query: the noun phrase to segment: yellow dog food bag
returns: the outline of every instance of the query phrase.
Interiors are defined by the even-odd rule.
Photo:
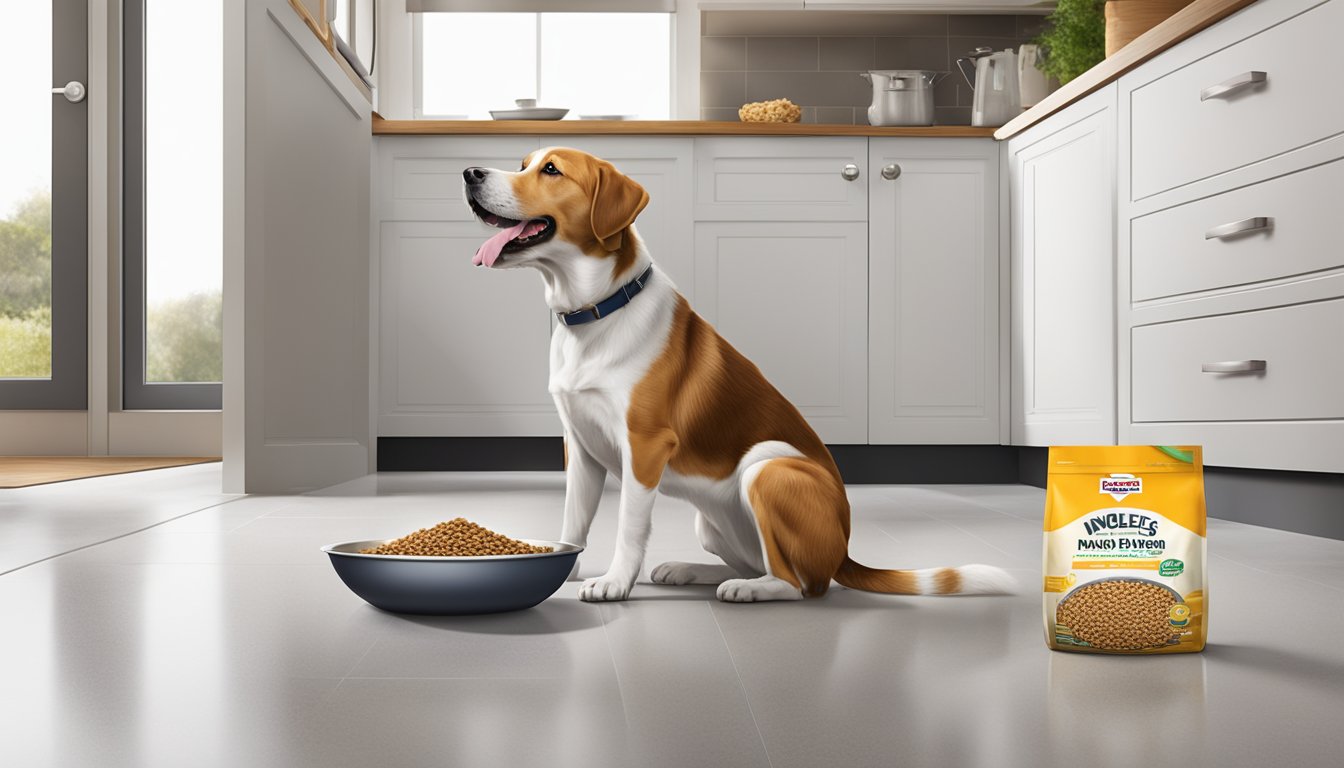
[[[1097,653],[1130,654],[1197,652],[1204,649],[1207,627],[1206,516],[1200,446],[1093,446],[1050,448],[1044,527],[1044,623],[1047,646],[1054,650]]]

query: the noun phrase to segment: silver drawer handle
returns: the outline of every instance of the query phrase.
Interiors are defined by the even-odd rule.
[[[1274,220],[1270,217],[1253,217],[1214,227],[1205,232],[1205,240],[1226,238],[1238,234],[1272,229]]]
[[[1200,94],[1200,100],[1204,101],[1213,98],[1217,98],[1251,85],[1266,82],[1268,73],[1261,71],[1249,71],[1236,76],[1221,83],[1203,89]]]
[[[1264,372],[1267,368],[1267,362],[1263,360],[1241,360],[1239,361],[1229,361],[1206,363],[1201,364],[1201,373],[1237,373]]]
[[[901,167],[897,164],[890,164],[885,166],[881,170],[881,176],[887,180],[894,180],[900,176],[902,171]]]
[[[853,181],[859,178],[861,172],[856,164],[848,164],[843,167],[841,175],[846,181]]]

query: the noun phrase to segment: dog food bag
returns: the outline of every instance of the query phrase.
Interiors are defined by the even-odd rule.
[[[1197,446],[1095,446],[1050,448],[1044,527],[1044,623],[1047,646],[1054,650],[1099,653],[1130,654],[1197,652],[1204,649],[1207,627],[1206,520],[1201,449]]]

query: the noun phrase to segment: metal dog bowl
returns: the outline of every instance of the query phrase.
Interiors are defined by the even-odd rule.
[[[360,550],[378,546],[391,540],[367,540],[333,544],[323,548],[340,578],[353,592],[372,605],[389,612],[412,614],[441,615],[483,614],[520,610],[534,606],[553,594],[565,581],[583,547],[561,542],[522,540],[531,545],[554,547],[551,553],[458,557],[441,557],[361,554]]]

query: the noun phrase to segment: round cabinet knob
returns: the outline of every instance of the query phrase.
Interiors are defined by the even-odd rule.
[[[901,167],[897,164],[891,164],[884,166],[881,170],[881,174],[884,179],[889,180],[894,180],[900,176],[902,171]]]
[[[848,181],[853,181],[859,178],[861,172],[856,164],[848,164],[844,166],[841,174],[844,179]]]

